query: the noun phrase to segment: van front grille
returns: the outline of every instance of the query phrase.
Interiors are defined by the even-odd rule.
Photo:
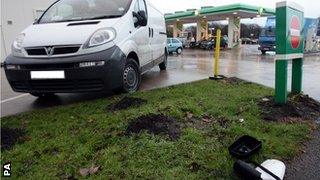
[[[78,45],[76,46],[54,46],[38,47],[34,47],[26,48],[26,52],[27,52],[29,56],[52,56],[57,55],[72,54],[78,52],[78,51],[80,48],[80,46]]]
[[[26,70],[45,70],[49,69],[47,70],[60,69],[66,69],[77,68],[79,67],[79,63],[65,63],[61,64],[32,64],[24,65],[20,65],[20,68]]]
[[[104,87],[104,83],[102,80],[96,79],[91,79],[89,80],[34,80],[23,82],[16,81],[11,83],[12,86],[15,90],[28,92],[28,91],[49,92],[78,92],[97,91],[101,91]]]

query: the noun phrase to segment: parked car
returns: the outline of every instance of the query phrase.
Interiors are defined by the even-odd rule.
[[[183,45],[181,41],[179,39],[175,38],[168,38],[167,41],[168,51],[171,55],[174,52],[178,53],[176,54],[181,54],[183,49]]]
[[[200,44],[200,48],[205,49],[213,49],[215,46],[215,38],[211,37],[213,38],[210,38],[207,40],[202,41]]]
[[[202,49],[211,50],[216,47],[215,40],[215,39],[213,36],[212,38],[208,38],[210,39],[206,41],[202,41],[200,46]],[[222,48],[226,48],[228,44],[227,43],[226,39],[223,37],[221,37],[220,42],[220,47]]]
[[[193,49],[197,48],[201,48],[201,44],[202,45],[204,41],[207,41],[205,40],[201,40],[196,42],[191,42],[189,47]]]
[[[158,64],[161,70],[165,70],[167,65],[166,27],[164,17],[161,13],[145,0],[59,0],[52,4],[36,22],[24,30],[13,43],[12,54],[5,59],[5,70],[7,79],[14,91],[28,93],[40,97],[60,93],[88,92],[103,91],[113,89],[129,93],[137,91],[140,85],[141,75]]]
[[[178,37],[180,38],[176,38],[180,40],[183,46],[183,48],[187,47],[189,44],[188,39],[185,37]]]

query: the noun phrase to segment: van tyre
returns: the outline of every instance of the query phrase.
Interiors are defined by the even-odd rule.
[[[178,48],[176,51],[176,52],[179,56],[182,52],[182,48]]]
[[[159,67],[161,71],[165,71],[167,68],[167,56],[168,56],[166,52],[164,56],[164,61],[163,62],[159,64]]]
[[[122,74],[122,86],[121,88],[122,92],[127,93],[133,93],[137,91],[139,89],[141,81],[141,75],[138,64],[134,59],[130,58],[128,59]]]
[[[266,55],[266,51],[265,50],[261,50],[262,55]]]

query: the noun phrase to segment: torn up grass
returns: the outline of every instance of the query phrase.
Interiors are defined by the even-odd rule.
[[[35,111],[16,116],[1,118],[1,127],[13,129],[23,129],[26,137],[24,143],[18,143],[8,150],[2,151],[1,162],[12,162],[12,176],[18,178],[39,179],[58,178],[81,178],[80,169],[91,167],[99,167],[94,173],[87,175],[91,178],[129,179],[136,178],[158,179],[163,178],[193,179],[202,178],[234,178],[232,167],[234,160],[228,153],[227,148],[239,137],[246,134],[256,137],[263,142],[263,147],[259,154],[253,157],[255,161],[260,162],[272,158],[283,160],[289,160],[299,153],[299,147],[309,134],[312,128],[306,123],[298,122],[294,123],[274,122],[269,122],[262,120],[258,104],[263,97],[272,95],[273,90],[256,84],[244,83],[234,84],[206,80],[197,82],[145,92],[139,92],[129,97],[145,99],[146,103],[123,110],[109,112],[106,108],[118,102],[123,96],[116,96],[99,100]],[[130,123],[139,118],[152,114],[159,114],[173,118],[180,123],[181,132],[178,139],[173,141],[167,136],[159,134],[151,134],[147,131],[142,131],[138,134],[130,134],[126,133]]]

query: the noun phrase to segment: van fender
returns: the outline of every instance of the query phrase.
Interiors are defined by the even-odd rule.
[[[126,56],[128,56],[131,52],[135,52],[138,55],[139,59],[140,59],[138,51],[137,45],[133,40],[129,40],[125,42],[119,46],[119,47]]]

